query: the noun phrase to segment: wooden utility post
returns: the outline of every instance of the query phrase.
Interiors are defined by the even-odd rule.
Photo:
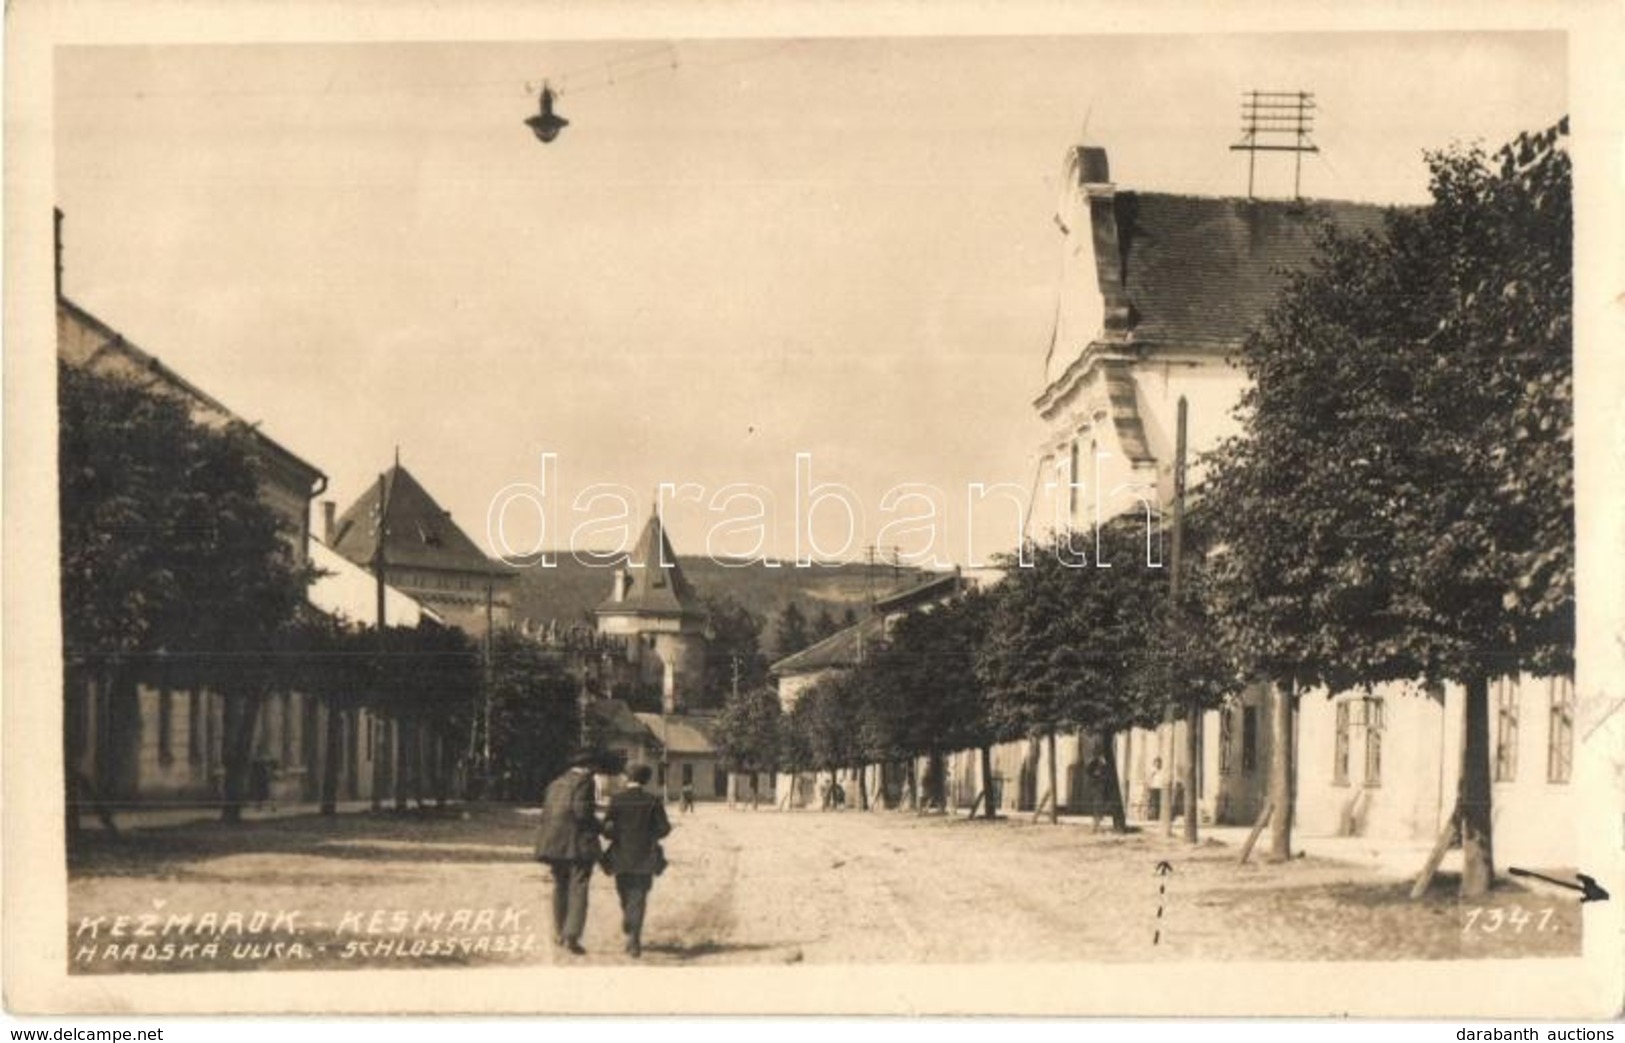
[[[386,573],[387,563],[385,547],[389,501],[389,486],[386,475],[381,473],[379,477],[379,512],[372,565],[375,577],[375,634],[376,644],[375,691],[376,705],[381,709],[387,697],[384,687],[386,672],[387,647],[386,638]],[[396,790],[397,807],[401,807],[402,783],[400,765],[397,759],[390,776],[392,786]],[[398,758],[396,744],[391,743],[391,756]],[[395,715],[389,715],[393,730]]]
[[[1186,475],[1188,402],[1182,395],[1178,401],[1174,470],[1173,519],[1170,561],[1172,572],[1170,582],[1170,598],[1175,608],[1174,619],[1179,620],[1179,600],[1182,584],[1184,510]],[[1201,702],[1194,696],[1186,700],[1186,725],[1185,762],[1183,767],[1184,811],[1183,838],[1193,843],[1198,840],[1198,816],[1196,811],[1201,750]],[[1175,697],[1175,693],[1170,693],[1170,703]]]
[[[494,675],[493,649],[494,611],[494,578],[488,575],[486,589],[486,603],[485,608],[486,626],[482,650],[483,654],[482,675],[482,727],[483,745],[480,770],[482,775],[479,788],[482,796],[488,798],[493,779],[491,730]]]
[[[1058,824],[1059,814],[1058,771],[1056,733],[1055,727],[1051,727],[1047,735],[1048,761],[1048,783],[1050,799],[1050,820],[1052,824]]]
[[[1163,725],[1156,737],[1156,759],[1162,760],[1160,802],[1158,818],[1163,837],[1171,837],[1173,830],[1173,798],[1174,794],[1173,775],[1173,736],[1176,719],[1173,693],[1170,692],[1164,708]]]

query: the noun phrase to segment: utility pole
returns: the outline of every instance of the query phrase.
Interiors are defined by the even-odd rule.
[[[1187,444],[1187,399],[1182,395],[1178,402],[1176,444],[1174,468],[1173,528],[1172,532],[1170,598],[1173,604],[1176,624],[1179,618],[1179,599],[1182,583],[1183,539]],[[1194,843],[1198,838],[1197,799],[1198,795],[1202,708],[1199,699],[1193,695],[1186,702],[1186,746],[1183,776],[1184,800],[1184,840]]]
[[[483,644],[482,685],[483,705],[482,722],[483,744],[481,771],[483,778],[481,784],[482,795],[487,795],[493,778],[491,727],[492,716],[493,680],[494,578],[488,575],[486,586],[485,622],[486,626]]]
[[[1231,151],[1244,151],[1249,154],[1248,199],[1254,198],[1254,177],[1257,152],[1290,152],[1295,154],[1294,199],[1301,199],[1301,162],[1303,153],[1318,153],[1318,148],[1311,140],[1316,105],[1313,92],[1265,91],[1252,90],[1242,94],[1242,141],[1229,147]]]
[[[377,646],[376,672],[378,705],[382,706],[388,696],[384,690],[385,668],[387,656],[386,623],[386,578],[387,564],[386,545],[390,487],[387,475],[379,474],[378,514],[372,564],[375,577],[375,635]],[[392,762],[390,775],[396,798],[397,810],[404,809],[404,789],[400,778],[402,762],[399,752],[400,740],[400,721],[392,714],[386,740],[391,748]]]

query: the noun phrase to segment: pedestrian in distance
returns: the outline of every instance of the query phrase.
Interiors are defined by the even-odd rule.
[[[1109,804],[1110,773],[1105,757],[1097,750],[1086,764],[1085,769],[1088,791],[1087,797],[1093,820],[1093,831],[1099,833],[1101,820]]]
[[[536,859],[550,866],[553,883],[553,921],[555,942],[576,956],[585,953],[579,941],[585,928],[591,875],[602,851],[599,839],[600,827],[595,808],[594,755],[587,751],[580,751],[570,757],[568,770],[550,783],[547,789],[535,852]]]
[[[612,797],[604,821],[604,833],[610,842],[603,859],[604,869],[614,877],[622,911],[622,924],[627,954],[637,959],[642,954],[642,934],[649,894],[655,877],[666,869],[665,855],[659,841],[670,833],[671,826],[662,800],[645,789],[653,774],[648,765],[639,765],[630,769],[628,786]]]
[[[1146,785],[1149,803],[1148,812],[1148,818],[1153,820],[1160,819],[1161,803],[1167,783],[1167,778],[1160,756],[1153,759],[1151,770],[1147,776]]]
[[[694,789],[692,783],[686,781],[681,785],[680,796],[680,810],[684,813],[688,813],[694,811]]]

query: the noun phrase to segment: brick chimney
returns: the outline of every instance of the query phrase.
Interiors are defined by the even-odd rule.
[[[1098,285],[1104,302],[1104,326],[1109,331],[1125,331],[1131,326],[1131,307],[1124,288],[1123,258],[1118,221],[1118,202],[1115,187],[1111,180],[1106,149],[1093,146],[1077,146],[1069,158],[1069,165],[1074,171],[1088,209]]]
[[[324,523],[323,536],[323,541],[326,546],[332,547],[336,537],[336,502],[332,500],[323,500],[322,505]]]

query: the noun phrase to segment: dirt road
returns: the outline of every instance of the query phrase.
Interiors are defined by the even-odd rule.
[[[1284,865],[1237,864],[1234,849],[1214,842],[1193,847],[1158,836],[1095,834],[1087,826],[953,820],[893,812],[783,813],[703,805],[695,814],[673,815],[676,830],[666,844],[672,867],[656,884],[645,934],[646,964],[831,963],[1455,958],[1576,954],[1580,915],[1574,902],[1508,885],[1480,904],[1461,906],[1444,881],[1427,902],[1409,902],[1406,882],[1376,878],[1365,868],[1306,857]],[[547,872],[528,857],[532,819],[512,809],[487,809],[465,818],[371,815],[145,831],[128,841],[88,843],[70,873],[70,961],[79,973],[468,964],[622,963],[618,908],[611,878],[595,875],[584,958],[562,955],[549,944]],[[195,946],[163,957],[162,944]]]

